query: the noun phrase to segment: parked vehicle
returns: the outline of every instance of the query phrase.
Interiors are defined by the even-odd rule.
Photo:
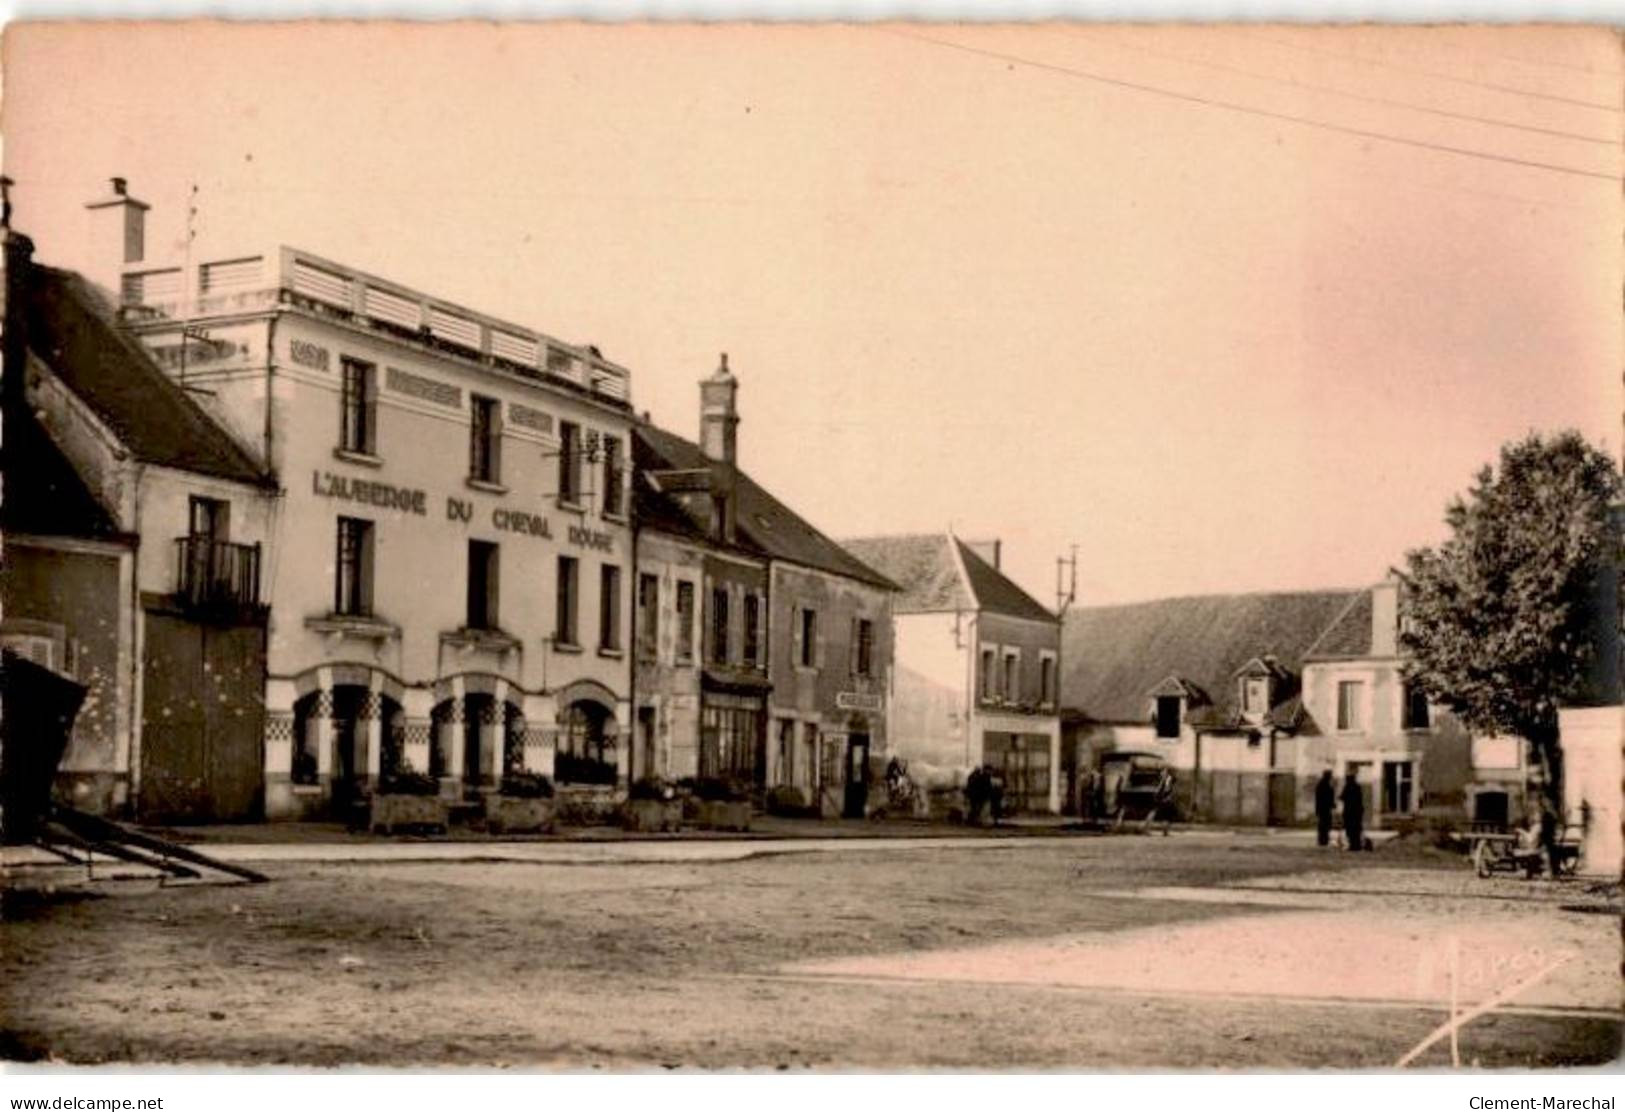
[[[1129,820],[1145,820],[1153,814],[1159,802],[1159,790],[1170,767],[1167,761],[1158,754],[1127,751],[1114,751],[1100,755],[1098,778],[1101,805],[1100,816],[1118,823]]]

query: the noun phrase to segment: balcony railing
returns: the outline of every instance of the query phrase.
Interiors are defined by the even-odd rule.
[[[215,541],[205,536],[187,536],[176,539],[177,567],[176,594],[183,603],[195,608],[210,610],[254,608],[260,603],[260,568],[261,546]]]

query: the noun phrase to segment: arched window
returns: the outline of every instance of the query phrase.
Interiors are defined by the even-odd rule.
[[[567,708],[561,718],[554,765],[554,779],[561,783],[596,784],[614,784],[617,774],[615,741],[608,731],[609,712],[598,703],[579,699]]]

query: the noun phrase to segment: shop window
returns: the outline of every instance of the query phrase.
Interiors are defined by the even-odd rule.
[[[340,448],[350,452],[369,455],[376,455],[376,367],[372,364],[345,357],[341,362],[341,431]]]
[[[561,719],[554,764],[554,779],[561,783],[612,785],[617,781],[617,766],[615,745],[607,730],[608,712],[596,703],[579,701],[569,706]]]
[[[575,557],[559,556],[557,566],[555,643],[569,647],[577,647],[577,610],[579,591],[579,562]]]
[[[370,617],[373,610],[373,567],[374,527],[371,521],[340,516],[338,523],[336,567],[335,613],[347,616]]]
[[[470,479],[494,484],[500,482],[500,410],[498,400],[478,395],[471,396]]]
[[[618,652],[621,648],[621,570],[618,566],[606,564],[601,566],[600,587],[600,615],[599,646],[601,651]]]
[[[676,607],[677,635],[676,655],[679,662],[687,663],[693,661],[694,651],[695,585],[689,581],[679,581],[677,585]]]
[[[487,630],[498,628],[499,545],[471,539],[468,543],[468,567],[466,627],[470,629]]]

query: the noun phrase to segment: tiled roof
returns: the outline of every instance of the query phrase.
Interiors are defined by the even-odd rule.
[[[888,590],[896,590],[895,584],[842,548],[771,495],[742,470],[736,469],[736,536],[738,547],[789,562],[858,580]],[[711,470],[714,476],[724,466],[708,458],[697,444],[647,423],[635,428],[635,438],[641,449],[641,458],[651,470]],[[702,538],[707,535],[709,509],[698,498],[685,505],[652,489],[644,491],[643,507],[652,508],[649,498],[665,503],[657,511],[665,521],[673,511],[689,519],[689,526]]]
[[[961,576],[946,533],[861,538],[843,541],[844,547],[859,559],[899,585],[901,593],[894,603],[894,613],[910,613],[973,610],[976,605]]]
[[[1217,723],[1236,713],[1236,673],[1253,658],[1272,654],[1281,666],[1300,675],[1306,651],[1363,596],[1369,601],[1368,590],[1335,590],[1176,598],[1121,606],[1076,608],[1066,615],[1063,634],[1061,695],[1063,704],[1099,722],[1140,722],[1147,719],[1149,692],[1170,676],[1177,676],[1206,690],[1214,700],[1209,714]],[[1291,708],[1279,702],[1270,715],[1291,713]]]
[[[999,570],[988,563],[963,542],[955,539],[972,590],[981,610],[998,614],[1041,621],[1056,622],[1058,617],[1039,603]]]
[[[119,326],[112,307],[90,283],[73,272],[34,265],[27,302],[30,347],[58,378],[103,421],[138,460],[240,482],[267,484],[271,481],[245,450],[152,360],[140,344]]]

